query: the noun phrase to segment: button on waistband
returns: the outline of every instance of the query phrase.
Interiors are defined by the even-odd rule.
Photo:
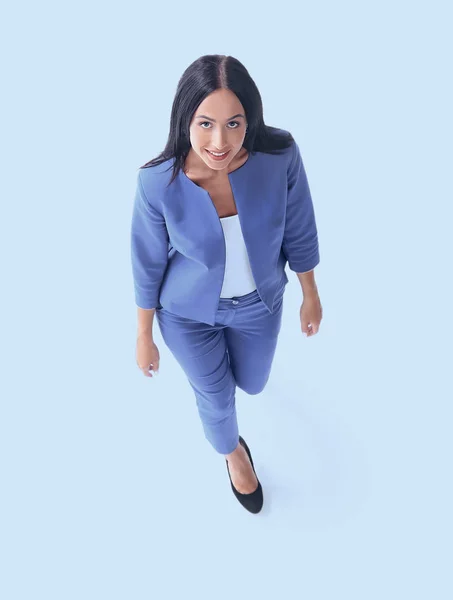
[[[234,304],[238,304],[238,301],[237,300],[233,300],[232,303]]]

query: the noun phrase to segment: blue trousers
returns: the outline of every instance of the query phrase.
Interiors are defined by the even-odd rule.
[[[221,298],[214,326],[177,315],[163,308],[156,309],[156,315],[163,340],[185,373],[194,392],[198,410],[206,438],[218,453],[227,454],[233,452],[239,441],[239,435],[235,401],[236,385],[250,395],[260,393],[268,381],[281,327],[285,285],[276,298],[273,314],[269,312],[256,291],[234,298]]]

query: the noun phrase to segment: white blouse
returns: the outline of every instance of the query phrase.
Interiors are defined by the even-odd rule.
[[[238,214],[232,216],[220,218],[225,238],[226,252],[226,260],[224,280],[220,295],[221,298],[230,298],[247,294],[252,292],[258,288],[253,277],[246,247],[243,237]]]

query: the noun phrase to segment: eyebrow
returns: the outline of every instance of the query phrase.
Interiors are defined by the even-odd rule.
[[[216,120],[209,117],[205,115],[199,115],[195,118],[204,118],[211,121],[216,122]],[[245,118],[245,116],[243,114],[239,113],[235,115],[226,120],[229,121],[237,117],[240,117]]]

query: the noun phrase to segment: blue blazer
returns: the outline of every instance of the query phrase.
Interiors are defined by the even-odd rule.
[[[208,192],[188,178],[182,170],[167,189],[174,157],[158,165],[139,170],[133,207],[131,229],[131,256],[136,305],[144,309],[163,308],[180,316],[214,325],[224,276],[226,256],[225,240],[220,219]],[[286,262],[292,271],[300,273],[312,270],[320,261],[317,229],[310,190],[298,145],[294,142],[278,156],[259,152],[250,152],[247,161],[239,168],[228,174],[253,275],[259,295],[269,312],[273,312],[274,302],[288,281],[285,270]]]

